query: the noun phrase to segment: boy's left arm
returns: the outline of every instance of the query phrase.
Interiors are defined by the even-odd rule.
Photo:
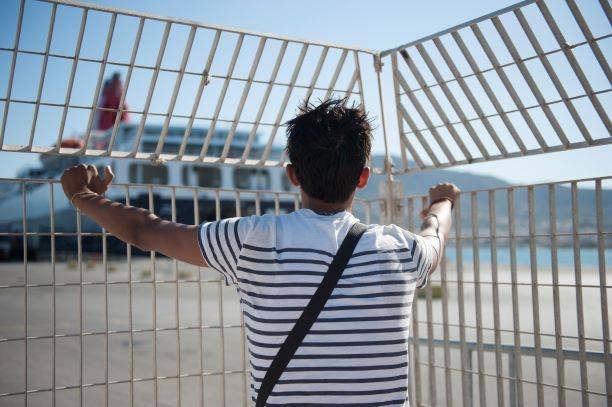
[[[198,243],[198,226],[188,225],[163,220],[147,210],[115,202],[103,197],[104,193],[108,188],[114,176],[110,168],[106,166],[104,178],[100,180],[96,167],[92,165],[86,166],[82,164],[67,169],[61,177],[61,183],[66,195],[73,205],[109,232],[123,241],[146,251],[155,251],[172,258],[198,266],[208,267],[202,256]]]

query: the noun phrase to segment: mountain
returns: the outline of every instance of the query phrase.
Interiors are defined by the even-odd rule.
[[[511,187],[511,184],[498,178],[491,176],[472,174],[455,170],[440,169],[435,171],[417,172],[394,177],[402,186],[404,196],[426,195],[429,187],[440,182],[452,182],[464,191]],[[594,183],[590,181],[585,189],[580,183],[577,195],[579,232],[592,234],[597,231]],[[572,234],[572,202],[570,184],[562,184],[555,187],[556,200],[557,234]],[[550,212],[547,185],[534,187],[533,199],[535,234],[550,234]],[[514,193],[515,225],[515,233],[522,236],[529,235],[529,208],[527,188],[516,188]],[[503,189],[495,193],[495,208],[497,235],[508,234],[508,193]],[[480,236],[489,235],[489,223],[488,192],[481,192],[476,194],[478,227]],[[373,174],[367,187],[358,191],[357,196],[364,199],[376,199],[379,195],[379,182],[386,182],[386,176]],[[461,213],[463,235],[471,235],[471,208],[469,195],[462,198]],[[602,189],[603,214],[612,213],[612,189]],[[596,244],[596,236],[581,237],[582,244],[591,246]],[[384,155],[375,155],[372,160],[375,167],[383,167]],[[604,216],[604,230],[612,230],[612,216]],[[571,236],[563,236],[558,239],[560,245],[571,245]],[[373,219],[377,219],[379,209],[378,205],[373,205]],[[415,202],[415,213],[420,207],[420,202]],[[393,162],[401,162],[400,158],[394,157]],[[543,239],[543,244],[551,239]]]

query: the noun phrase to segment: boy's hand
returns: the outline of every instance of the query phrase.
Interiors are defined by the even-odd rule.
[[[441,200],[448,199],[453,205],[460,192],[460,189],[452,183],[440,183],[435,186],[431,187],[429,190],[430,205]]]
[[[454,202],[461,191],[457,186],[451,183],[439,183],[429,189],[429,206],[421,211],[421,217],[424,218],[428,213],[431,207],[434,203],[439,202],[443,200],[448,200],[454,207]]]
[[[74,166],[65,170],[60,180],[64,191],[69,200],[76,194],[84,192],[89,193],[94,193],[100,195],[104,194],[108,188],[114,177],[112,170],[109,165],[105,169],[104,179],[102,179],[98,176],[98,172],[96,167],[92,165],[88,165],[80,164],[81,165]]]

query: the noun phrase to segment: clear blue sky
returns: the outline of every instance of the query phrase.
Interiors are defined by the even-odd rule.
[[[180,0],[166,1],[126,0],[93,0],[89,2],[105,6],[132,9],[149,13],[195,20],[205,23],[242,28],[257,31],[381,50],[393,47],[509,5],[516,1],[501,0],[493,2],[484,0],[379,1],[375,2],[358,0],[347,2],[342,1],[314,0],[303,2],[281,1],[239,1],[235,0],[213,1]],[[607,175],[612,174],[612,146],[522,158],[460,167],[461,170],[497,176],[515,183],[523,183]],[[16,168],[38,158],[33,155],[16,153],[10,154],[2,153],[0,163],[0,178],[13,176]],[[0,15],[6,15],[5,11],[15,9],[16,0],[2,1]],[[394,113],[387,118],[389,132],[393,134],[398,129]],[[7,71],[3,68],[0,72],[0,83],[6,81]],[[374,146],[379,153],[383,150],[380,136]],[[388,94],[385,103],[392,104],[392,94]],[[0,28],[0,37],[5,31]],[[0,17],[0,27],[4,17]],[[392,151],[396,156],[400,151]]]

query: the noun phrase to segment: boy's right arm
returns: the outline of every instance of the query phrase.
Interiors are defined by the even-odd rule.
[[[450,234],[450,230],[452,225],[452,219],[451,214],[454,203],[460,191],[454,184],[448,183],[441,183],[429,189],[430,206],[424,210],[421,214],[424,220],[419,235],[424,238],[431,248],[432,254],[431,268],[429,270],[429,274],[433,272],[437,267],[441,259],[446,242]]]
[[[202,267],[207,267],[199,248],[198,239],[198,226],[188,225],[163,220],[147,210],[126,205],[106,199],[103,195],[112,181],[114,175],[108,166],[103,180],[98,177],[97,169],[93,165],[86,166],[81,164],[67,169],[61,177],[62,186],[66,195],[73,205],[108,231],[123,241],[144,250],[158,252],[172,258]]]

